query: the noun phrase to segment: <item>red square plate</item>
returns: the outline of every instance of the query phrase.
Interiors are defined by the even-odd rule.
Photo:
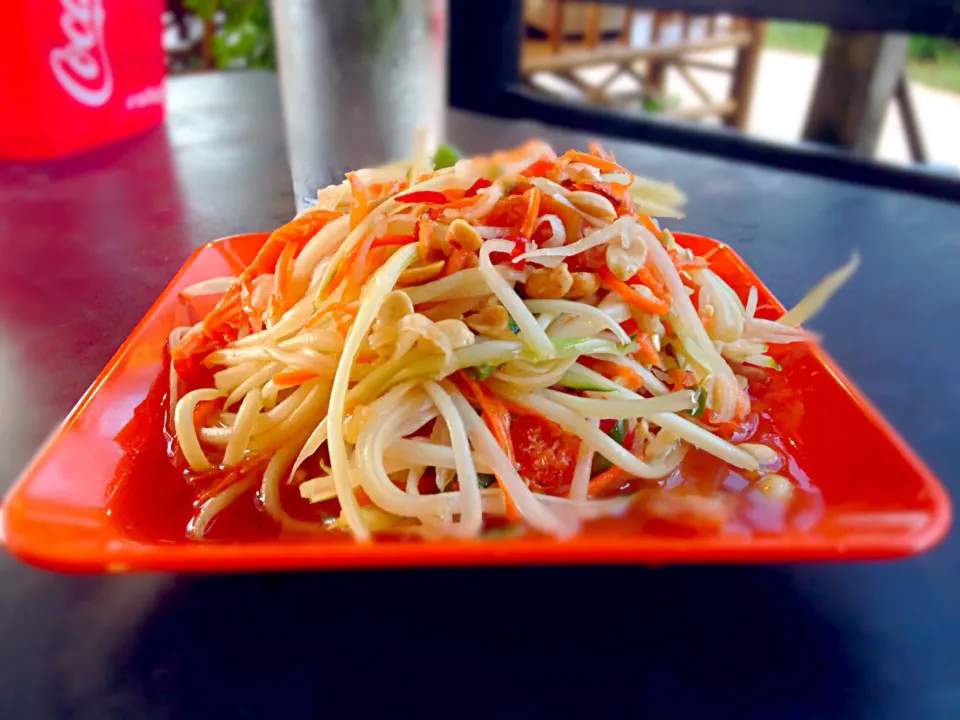
[[[476,541],[376,542],[361,544],[339,535],[323,534],[293,540],[258,538],[243,542],[190,542],[163,520],[171,494],[190,493],[185,483],[163,482],[170,469],[165,460],[162,432],[144,416],[145,399],[163,373],[162,348],[182,309],[177,295],[182,288],[208,278],[238,273],[254,256],[266,236],[255,234],[225,238],[198,249],[167,287],[56,433],[51,437],[8,494],[3,509],[3,541],[14,554],[30,562],[60,570],[85,571],[155,569],[188,571],[483,564],[720,561],[782,561],[880,558],[907,555],[927,549],[943,537],[950,523],[950,506],[945,491],[932,474],[818,346],[804,346],[782,353],[783,377],[792,394],[791,406],[802,404],[802,414],[784,407],[785,421],[776,423],[783,441],[803,458],[803,471],[822,492],[822,512],[813,528],[758,534],[736,532],[688,537],[651,534],[621,524],[617,529],[591,528],[564,542],[532,534]],[[678,234],[678,241],[702,255],[713,248],[712,267],[743,295],[750,284],[758,286],[760,301],[774,316],[784,309],[731,249],[706,237]],[[144,496],[139,514],[119,513],[113,500],[119,485],[134,476]]]

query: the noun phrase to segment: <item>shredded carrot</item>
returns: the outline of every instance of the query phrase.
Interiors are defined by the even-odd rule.
[[[216,467],[217,471],[221,473],[211,484],[198,493],[197,500],[201,503],[221,493],[239,480],[241,476],[241,472],[239,466],[226,468],[224,471]]]
[[[543,157],[534,162],[518,174],[527,177],[548,177],[556,170],[556,160]]]
[[[357,306],[349,306],[347,307],[336,307],[336,309],[329,309],[333,319],[334,325],[340,335],[345,336],[353,322],[358,311]]]
[[[466,263],[466,259],[472,252],[456,245],[455,248],[448,258],[444,266],[441,276],[444,277],[464,269]]]
[[[201,358],[210,352],[237,339],[242,329],[249,324],[249,318],[244,311],[242,293],[244,287],[249,287],[253,280],[262,275],[273,271],[286,244],[291,241],[300,249],[331,220],[341,217],[340,213],[315,208],[303,213],[271,233],[254,259],[227,290],[216,306],[204,319],[200,328],[186,334],[179,344],[171,350],[171,358],[175,368],[182,378],[188,380],[195,375]]]
[[[671,300],[670,296],[655,266],[649,257],[646,261],[637,271],[635,277],[652,291],[657,298],[669,304]]]
[[[421,216],[417,221],[415,228],[419,250],[419,255],[421,260],[426,260],[430,251],[430,238],[433,222],[428,216]]]
[[[251,328],[255,331],[262,328],[263,322],[263,315],[262,308],[254,307],[252,303],[252,282],[246,281],[242,281],[240,287],[240,307],[243,313],[248,317]]]
[[[402,245],[409,244],[416,241],[415,235],[410,234],[386,234],[377,238],[372,242],[371,247],[375,248],[387,246]]]
[[[670,251],[669,253],[674,265],[678,271],[682,271],[694,269],[702,269],[708,266],[707,260],[694,256],[691,260],[680,255],[675,251]]]
[[[616,465],[612,465],[611,467],[590,479],[588,486],[588,496],[595,496],[618,488],[624,481],[630,477],[629,473]]]
[[[329,314],[333,319],[335,327],[341,335],[345,335],[353,318],[359,310],[355,304],[343,301],[339,301],[316,311],[304,325],[307,328],[313,328],[321,319]]]
[[[318,373],[316,371],[303,369],[292,369],[279,372],[272,376],[272,380],[276,386],[287,387],[294,386],[302,384],[317,377]]]
[[[602,280],[615,292],[630,305],[644,312],[659,315],[665,315],[669,310],[669,304],[658,298],[649,298],[639,293],[614,275],[607,266],[603,266],[598,271]]]
[[[373,504],[372,501],[365,491],[361,487],[357,487],[353,489],[353,493],[357,503],[360,507]]]
[[[293,300],[290,296],[290,284],[293,272],[293,261],[298,250],[296,243],[287,242],[284,247],[277,262],[275,274],[275,289],[270,301],[270,311],[272,317],[277,318],[291,306]]]
[[[446,210],[465,208],[475,204],[481,200],[482,196],[477,194],[471,195],[467,192],[462,198],[452,198],[447,202],[430,210],[431,217],[438,216]]]
[[[315,208],[310,208],[287,223],[272,232],[264,248],[270,243],[280,243],[278,250],[282,249],[282,244],[288,242],[295,242],[300,249],[329,222],[342,216],[342,213]],[[254,274],[261,274],[272,269],[274,261],[267,261],[258,255],[250,267],[256,267],[261,271]]]
[[[533,185],[524,195],[527,199],[529,204],[525,215],[518,231],[521,236],[525,238],[530,239],[533,234],[537,222],[541,198],[541,190],[537,187]]]
[[[323,293],[324,298],[329,297],[345,278],[349,279],[352,275],[363,276],[354,280],[352,284],[344,290],[344,299],[350,301],[356,298],[347,298],[348,292],[358,292],[369,272],[364,273],[364,262],[361,258],[361,252],[368,259],[366,271],[371,264],[373,270],[378,266],[370,262],[373,258],[384,259],[378,255],[371,257],[370,250],[414,242],[414,235],[386,234],[373,239],[369,237],[364,240],[361,245],[353,249],[340,263],[330,282]]]
[[[368,206],[367,189],[363,183],[354,172],[348,172],[346,176],[350,184],[352,193],[350,219],[350,230],[355,229],[366,216],[368,211]]]
[[[692,387],[696,385],[696,378],[694,374],[688,371],[683,370],[679,368],[673,368],[667,373],[671,380],[672,390],[676,391]]]
[[[612,152],[608,151],[597,141],[590,141],[588,144],[588,151],[593,155],[601,159],[615,162],[614,154]]]
[[[457,371],[458,379],[466,386],[473,398],[480,407],[488,426],[512,464],[516,461],[510,433],[510,416],[503,401],[493,393],[486,393],[480,384],[465,372],[461,370]]]
[[[656,236],[659,236],[660,230],[656,223],[649,215],[645,214],[640,214],[639,217],[641,222],[646,228],[648,230]]]
[[[197,501],[202,503],[219,494],[242,478],[249,477],[263,468],[269,461],[269,455],[262,453],[248,454],[237,464],[227,468],[217,467],[194,475],[192,480],[198,487],[203,486],[197,497]]]
[[[649,333],[641,333],[636,336],[636,341],[638,345],[638,350],[633,354],[640,360],[652,366],[659,366],[660,359],[659,354],[656,350],[651,340]]]
[[[710,250],[705,253],[700,257],[709,264],[710,259],[722,249],[722,245],[717,245]]]
[[[479,383],[462,370],[456,372],[458,383],[464,385],[469,393],[480,408],[485,421],[512,466],[516,465],[515,453],[510,432],[510,414],[502,399],[492,392],[487,394]],[[518,519],[518,514],[506,488],[502,482],[498,480],[505,499],[508,518],[513,520]]]
[[[576,209],[556,199],[549,195],[541,195],[540,208],[541,215],[552,214],[557,215],[564,227],[565,233],[565,243],[569,244],[579,239],[583,225],[583,218]]]
[[[530,139],[520,146],[509,150],[496,152],[489,156],[481,159],[487,160],[491,164],[499,165],[508,164],[526,156],[539,141]],[[555,159],[556,157],[551,148],[545,148],[546,152],[541,156]]]
[[[347,255],[340,263],[330,282],[327,286],[322,296],[327,299],[345,279],[354,263],[356,255],[356,249]]]
[[[225,398],[218,398],[216,399],[198,402],[194,409],[193,418],[193,422],[195,427],[199,428],[205,425],[207,420],[215,413],[223,408]]]
[[[344,301],[351,302],[359,297],[360,291],[369,274],[375,269],[370,262],[370,250],[374,239],[372,235],[368,235],[360,244],[351,264],[347,278],[342,298]]]
[[[596,168],[602,172],[617,172],[631,174],[616,162],[579,151],[569,150],[559,158],[559,162],[563,165],[569,164],[575,162],[579,162]]]
[[[293,268],[293,262],[298,251],[297,243],[287,242],[278,260],[275,275],[276,288],[280,299],[285,303],[290,299],[287,296]]]
[[[619,378],[625,381],[625,386],[629,389],[636,390],[642,387],[644,383],[643,378],[630,368],[613,362],[591,358],[581,357],[580,362],[600,373],[609,379],[614,379]]]
[[[405,178],[387,182],[376,182],[369,184],[368,189],[369,193],[374,197],[379,199],[381,196],[390,197],[406,188],[407,184]]]

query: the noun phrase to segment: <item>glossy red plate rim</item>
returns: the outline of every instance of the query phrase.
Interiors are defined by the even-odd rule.
[[[820,346],[813,346],[810,352],[910,468],[927,498],[929,507],[917,528],[906,523],[902,532],[872,532],[851,530],[845,538],[827,541],[819,534],[796,531],[756,536],[726,534],[675,539],[656,535],[602,536],[580,535],[566,542],[528,534],[521,537],[470,541],[450,540],[410,543],[342,543],[272,540],[249,543],[148,543],[119,537],[94,547],[77,547],[66,538],[42,537],[42,527],[50,527],[48,519],[41,523],[32,515],[27,490],[41,467],[55,454],[60,440],[136,342],[141,331],[204,250],[238,240],[267,237],[263,232],[224,237],[195,250],[130,334],[62,424],[51,435],[4,498],[0,539],[14,555],[32,564],[61,571],[122,571],[134,570],[216,571],[482,565],[619,563],[660,564],[686,562],[751,562],[880,559],[916,554],[932,547],[944,537],[951,523],[951,506],[947,493],[936,477]],[[748,279],[782,311],[782,306],[731,247],[704,236],[676,233],[681,243],[711,244],[728,253]]]

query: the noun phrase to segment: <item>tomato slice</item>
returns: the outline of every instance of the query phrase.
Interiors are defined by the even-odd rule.
[[[483,224],[489,226],[514,228],[519,226],[524,218],[529,204],[528,200],[519,195],[510,195],[500,200],[483,219]]]
[[[519,473],[527,480],[534,491],[555,495],[564,495],[568,493],[573,477],[580,445],[579,438],[564,432],[558,425],[536,415],[521,415],[513,417],[511,424],[511,437],[514,447]]]

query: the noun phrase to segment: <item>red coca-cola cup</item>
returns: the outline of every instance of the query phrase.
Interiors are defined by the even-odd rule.
[[[75,153],[135,133],[161,122],[163,114],[162,0],[5,0],[0,35],[0,158],[43,159]]]

